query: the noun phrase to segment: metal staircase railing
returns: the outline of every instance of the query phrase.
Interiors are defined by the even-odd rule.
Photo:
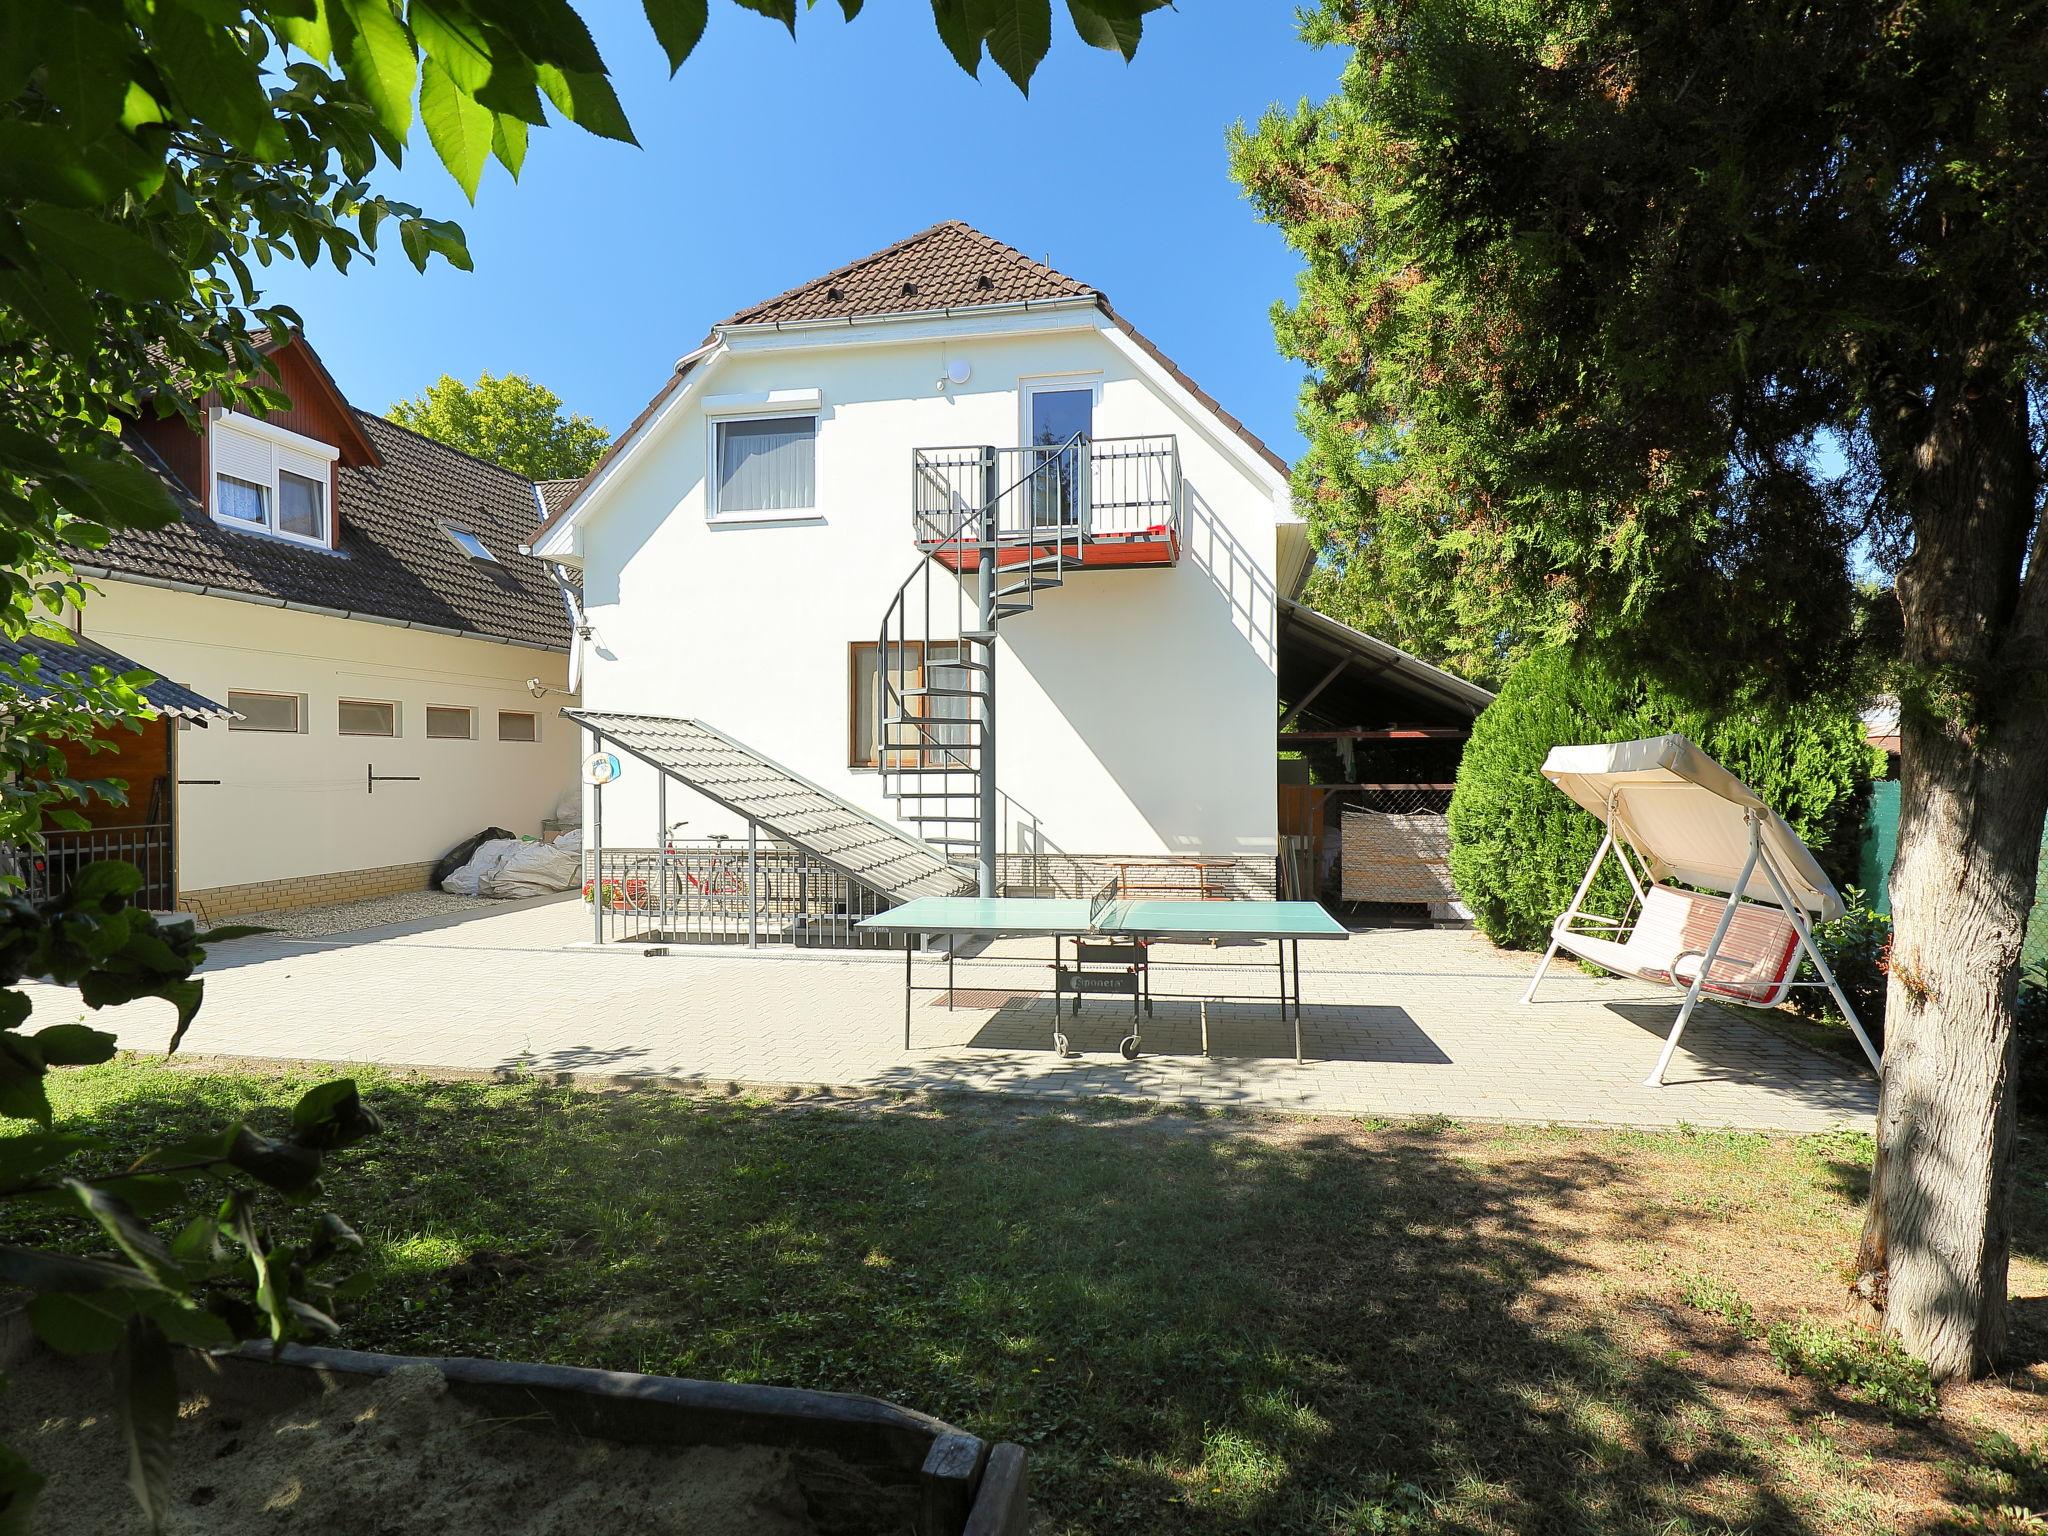
[[[1033,611],[1037,593],[1062,585],[1068,567],[1083,564],[1091,497],[1090,443],[1079,434],[1062,444],[1013,449],[917,450],[913,466],[915,535],[925,557],[902,583],[884,616],[877,648],[873,708],[875,766],[901,820],[956,862],[974,865],[983,895],[994,895],[995,641],[1001,621]],[[1022,473],[1008,480],[1006,460],[1021,461]]]

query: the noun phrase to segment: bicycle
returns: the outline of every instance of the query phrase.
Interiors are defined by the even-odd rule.
[[[703,900],[744,898],[748,888],[745,860],[727,846],[732,840],[732,834],[709,834],[705,840],[715,845],[707,866],[701,851],[679,846],[681,830],[689,824],[685,819],[669,827],[660,853],[644,856],[628,866],[624,878],[614,883],[613,905],[640,911],[677,904],[693,897]]]

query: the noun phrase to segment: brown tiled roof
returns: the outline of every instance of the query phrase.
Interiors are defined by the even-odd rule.
[[[135,453],[170,486],[183,511],[181,519],[159,530],[119,532],[103,550],[78,552],[78,565],[237,594],[566,649],[569,633],[563,601],[546,564],[518,553],[539,525],[534,484],[521,476],[360,410],[353,413],[381,461],[375,466],[338,465],[339,548],[330,552],[218,524],[137,435],[127,438]],[[464,554],[445,531],[450,523],[477,535],[497,558],[494,564]]]
[[[573,497],[576,491],[583,482],[579,477],[541,481],[536,483],[547,519],[551,520]]]
[[[960,221],[950,219],[731,315],[719,327],[774,324],[997,305],[1049,299],[1087,299],[1273,469],[1284,476],[1290,471],[1286,462],[1111,307],[1107,294],[1065,275]],[[626,446],[684,379],[686,368],[673,372],[634,422],[616,437],[590,473],[558,497],[549,496],[545,527],[552,527],[580,491]]]
[[[1016,303],[1026,300],[1099,297],[1095,290],[958,221],[946,221],[730,316],[721,325],[744,325]]]

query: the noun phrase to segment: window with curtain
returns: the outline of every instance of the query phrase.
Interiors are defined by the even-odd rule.
[[[808,511],[815,507],[815,416],[738,418],[716,422],[715,514]]]
[[[309,539],[324,540],[326,536],[324,505],[326,487],[323,481],[281,469],[279,476],[279,526],[282,531]]]
[[[268,521],[268,487],[222,473],[217,478],[216,509],[218,516],[264,526]]]
[[[928,646],[914,641],[901,648],[891,645],[885,654],[875,642],[853,642],[850,646],[849,766],[876,768],[880,733],[877,724],[883,665],[888,666],[890,682],[898,687],[971,688],[974,674],[961,666],[961,647],[954,641],[933,642]],[[915,766],[915,748],[922,746],[926,766],[965,765],[949,757],[944,748],[969,746],[972,739],[972,700],[965,697],[925,695],[904,702],[908,710],[922,709],[930,722],[922,729],[907,725],[892,728],[891,766]]]

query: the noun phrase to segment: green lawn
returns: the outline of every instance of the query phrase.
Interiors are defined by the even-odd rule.
[[[346,1345],[407,1352],[490,1355],[875,1393],[1028,1448],[1048,1532],[1617,1532],[1918,1530],[1968,1511],[2048,1506],[2048,1156],[2028,1145],[2014,1286],[2027,1371],[1949,1394],[1934,1418],[1916,1417],[1913,1383],[1836,1321],[1870,1151],[1866,1138],[1580,1132],[1189,1117],[1097,1104],[1072,1112],[962,1100],[840,1111],[559,1086],[365,1079],[391,1131],[347,1156],[329,1199],[362,1229],[382,1284],[346,1318]],[[123,1064],[63,1074],[58,1109],[133,1144],[244,1112],[275,1118],[306,1082]],[[1839,1376],[1833,1388],[1778,1363]]]

